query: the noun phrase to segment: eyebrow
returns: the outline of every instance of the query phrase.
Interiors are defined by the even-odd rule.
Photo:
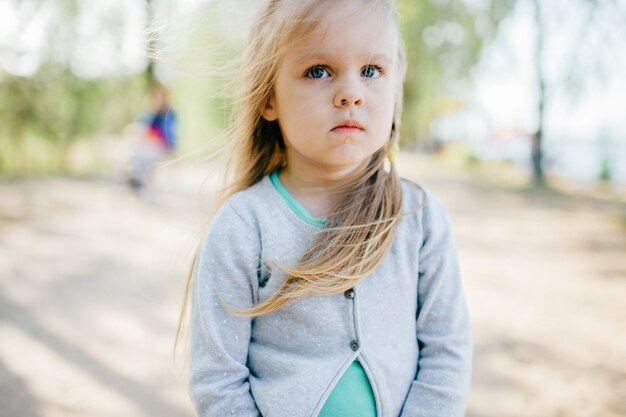
[[[293,61],[297,64],[301,64],[306,62],[311,61],[319,60],[324,61],[336,59],[338,57],[342,56],[342,54],[335,54],[319,52],[321,53],[317,53],[303,54]],[[391,63],[393,61],[389,55],[382,53],[363,53],[358,56],[365,60],[379,61],[383,61],[387,63]]]

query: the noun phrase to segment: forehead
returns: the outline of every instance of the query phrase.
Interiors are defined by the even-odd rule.
[[[397,28],[391,16],[380,7],[371,7],[372,2],[360,0],[319,1],[306,17],[296,24],[288,39],[286,51],[286,59],[298,61],[316,57],[340,57],[349,55],[358,57],[390,60],[394,57],[398,38]]]

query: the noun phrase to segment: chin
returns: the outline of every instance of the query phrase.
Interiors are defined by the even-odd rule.
[[[344,169],[348,170],[355,169],[362,164],[366,162],[369,158],[369,156],[364,157],[353,157],[337,158],[332,161],[329,161],[328,165],[330,165],[340,169]]]

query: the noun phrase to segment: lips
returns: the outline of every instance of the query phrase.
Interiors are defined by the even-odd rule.
[[[351,120],[344,120],[338,125],[333,128],[332,131],[338,133],[356,133],[364,131],[364,129],[357,121]]]

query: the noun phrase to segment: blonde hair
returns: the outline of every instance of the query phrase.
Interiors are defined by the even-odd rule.
[[[285,268],[286,279],[277,291],[266,300],[248,309],[230,309],[237,315],[250,317],[259,316],[275,311],[288,302],[316,293],[333,294],[345,291],[373,272],[380,264],[391,247],[402,208],[402,193],[400,181],[390,154],[397,148],[402,102],[402,85],[405,69],[404,49],[397,29],[395,107],[389,139],[385,145],[371,156],[359,174],[336,186],[342,197],[329,216],[326,226],[317,233],[313,241],[296,266]],[[234,107],[232,124],[228,134],[231,139],[227,152],[230,157],[216,208],[235,193],[251,186],[270,173],[286,165],[286,149],[278,123],[265,120],[260,113],[272,94],[279,61],[296,33],[306,33],[318,27],[321,21],[319,10],[334,0],[270,0],[253,25],[245,53],[242,68],[241,90]],[[380,12],[382,17],[399,29],[393,0],[363,0],[365,9]],[[176,339],[178,343],[185,320],[189,293],[197,256],[197,251],[188,278]],[[384,168],[388,159],[388,169]]]

